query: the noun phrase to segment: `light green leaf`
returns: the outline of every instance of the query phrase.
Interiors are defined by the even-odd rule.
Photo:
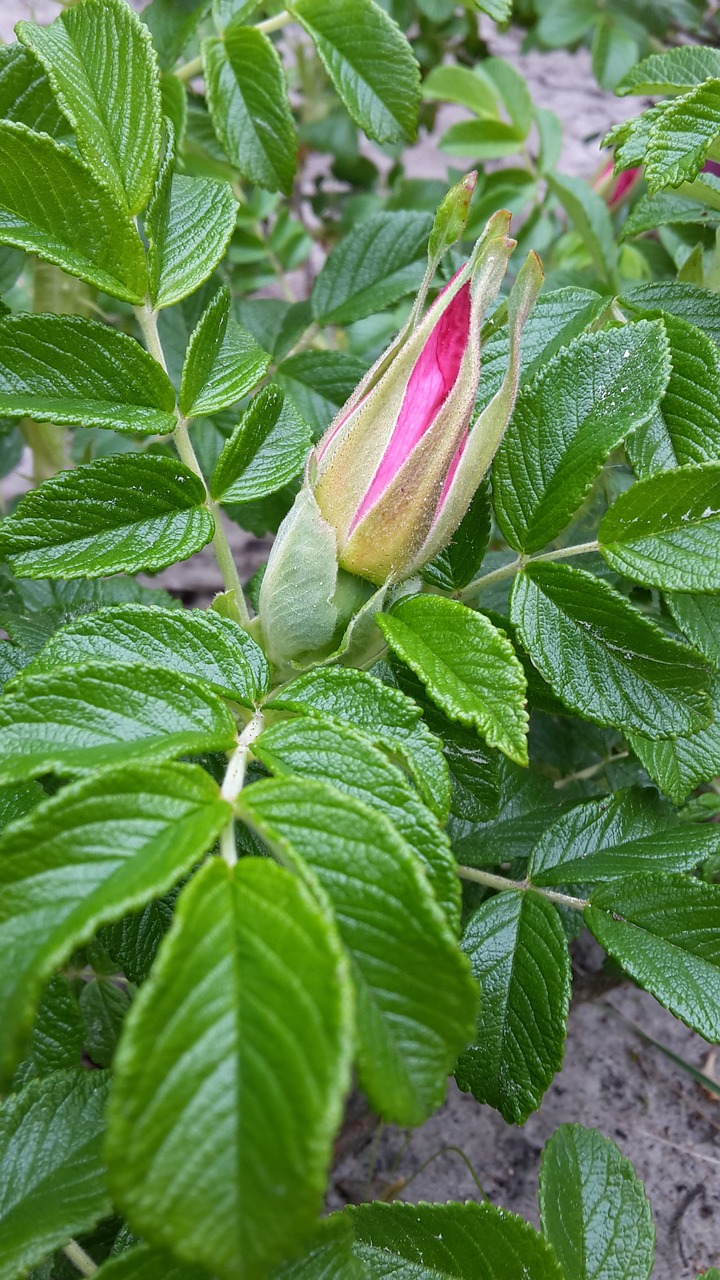
[[[565,209],[582,240],[601,278],[611,282],[615,270],[616,258],[616,249],[612,221],[607,205],[585,180],[574,176],[553,174],[548,177],[549,188]]]
[[[478,116],[493,119],[498,118],[498,104],[496,90],[481,73],[482,69],[480,63],[474,68],[456,64],[445,65],[440,64],[432,67],[422,84],[422,93],[425,100],[455,103],[466,107]]]
[[[485,617],[460,603],[435,595],[419,595],[402,600],[389,615],[378,615],[377,623],[393,653],[409,666],[424,684],[430,697],[450,719],[475,728],[487,741],[521,764],[527,763],[527,714],[525,710],[526,682],[522,666],[509,639]]]
[[[0,780],[9,781],[22,780],[48,772],[79,773],[141,757],[158,760],[205,751],[231,749],[235,742],[235,722],[226,706],[200,682],[166,669],[116,663],[86,663],[82,668],[57,670],[44,675],[27,677],[18,693],[0,699]]]
[[[0,1280],[14,1280],[76,1234],[89,1230],[111,1210],[102,1155],[104,1114],[109,1082],[106,1074],[79,1069],[55,1073],[29,1083],[22,1091],[5,1099],[0,1110],[0,1167],[4,1171],[0,1184]]]
[[[720,295],[709,290],[684,282],[660,280],[648,282],[626,289],[621,300],[623,305],[632,311],[643,313],[654,310],[658,310],[685,320],[701,329],[716,342],[720,344]]]
[[[381,142],[411,142],[415,140],[420,96],[419,70],[408,42],[399,28],[373,0],[294,0],[287,8],[311,36],[321,59],[338,93],[352,118],[369,137]]]
[[[645,175],[651,194],[663,187],[675,187],[696,177],[703,166],[709,149],[720,132],[720,79],[706,81],[671,101],[662,104],[662,109],[653,120],[649,132],[645,157]]]
[[[120,431],[166,434],[174,429],[174,392],[166,374],[152,357],[132,338],[110,326],[76,316],[28,315],[11,315],[0,322],[0,413],[10,417],[31,416],[34,420],[75,425],[110,427]]]
[[[149,200],[159,161],[161,112],[158,67],[148,30],[124,0],[107,0],[66,9],[47,27],[21,21],[16,28],[18,37],[42,64],[60,106],[73,127],[82,156],[100,182],[107,184],[132,216],[142,211]]]
[[[351,1219],[356,1237],[355,1252],[371,1269],[374,1280],[475,1280],[563,1280],[563,1274],[551,1246],[527,1223],[510,1213],[487,1204],[464,1203],[420,1204],[374,1202],[346,1209],[344,1213]]]
[[[212,497],[223,503],[252,501],[274,492],[296,477],[302,468],[312,443],[307,427],[291,403],[277,388],[267,387],[256,396],[221,451],[210,484]]]
[[[592,72],[602,89],[613,90],[621,78],[637,61],[639,50],[638,40],[635,34],[608,14],[607,18],[600,17],[595,27],[592,44]]]
[[[507,892],[496,895],[481,905],[468,922],[461,943],[483,992],[480,1013],[473,1043],[459,1058],[454,1075],[460,1088],[499,1110],[508,1124],[522,1124],[540,1105],[542,1097],[562,1063],[571,989],[571,964],[564,931],[556,909],[537,894]]]
[[[148,241],[148,258],[151,303],[156,310],[170,306],[192,293],[209,277],[223,258],[236,224],[237,202],[229,185],[206,177],[196,177],[174,173],[174,144],[167,149],[145,218],[145,229]]]
[[[621,876],[653,871],[679,872],[692,869],[720,850],[720,833],[714,824],[681,823],[670,805],[659,800],[654,790],[635,787],[617,791],[613,795],[575,805],[543,833],[531,852],[527,875],[534,884],[542,886],[565,884],[590,884],[613,880]]]
[[[181,411],[185,417],[213,414],[243,398],[264,376],[270,363],[270,356],[260,348],[248,330],[234,320],[230,313],[230,293],[224,286],[215,296],[205,310],[191,336],[183,367],[179,401]]]
[[[115,1062],[107,1149],[113,1189],[130,1222],[152,1242],[169,1248],[184,1261],[201,1263],[223,1278],[267,1276],[270,1267],[301,1248],[310,1236],[322,1205],[334,1137],[348,1085],[352,1036],[352,1001],[344,957],[330,918],[300,880],[266,859],[245,858],[232,870],[216,858],[203,867],[179,896],[175,923],[132,1009]]]
[[[71,136],[71,129],[68,121],[59,108],[43,68],[37,61],[22,45],[16,43],[0,46],[0,118],[23,123],[33,130],[67,142]]]
[[[218,785],[198,766],[183,764],[128,767],[81,780],[52,797],[5,831],[0,840],[0,933],[1,1009],[3,1022],[2,1073],[6,1077],[13,1068],[21,1043],[29,1030],[44,981],[79,946],[91,940],[100,925],[117,919],[168,890],[201,859],[228,820],[229,806],[220,797]]]
[[[581,335],[545,365],[536,378],[519,393],[512,419],[493,463],[493,491],[495,511],[504,536],[514,549],[524,552],[536,551],[549,543],[562,531],[582,502],[611,450],[629,433],[646,421],[656,408],[670,377],[670,353],[662,322],[639,321],[608,332]]]
[[[274,707],[327,716],[368,736],[376,745],[401,758],[427,804],[443,822],[447,818],[450,796],[448,769],[440,742],[427,728],[421,718],[420,708],[410,699],[367,673],[339,667],[325,667],[306,673],[276,693],[271,702]]]
[[[259,0],[212,0],[212,11],[214,22],[221,33],[235,16],[244,20],[252,16],[253,12],[258,8]]]
[[[269,190],[291,194],[297,158],[297,143],[283,66],[275,47],[266,35],[255,27],[244,26],[241,13],[227,27],[223,40],[211,38],[202,41],[202,53],[208,104],[215,130],[229,159],[244,177]]]
[[[367,369],[367,365],[357,357],[343,352],[329,351],[305,351],[284,361],[280,366],[275,380],[294,402],[301,416],[310,428],[315,439],[319,439],[337,412],[345,403]]]
[[[708,671],[692,650],[668,637],[606,583],[587,572],[551,562],[530,564],[516,577],[511,596],[511,617],[533,662],[564,703],[582,717],[606,725],[646,734],[654,739],[702,728],[707,722],[709,707],[706,691],[709,683]]]
[[[626,576],[649,586],[703,593],[720,592],[720,461],[658,473],[638,482],[618,497],[600,522],[598,537],[602,554],[611,566]]]
[[[501,120],[463,120],[451,125],[440,138],[440,148],[449,155],[484,161],[504,157],[521,151],[526,134],[514,125]]]
[[[67,578],[94,577],[115,573],[157,570],[193,554],[210,540],[214,531],[213,519],[204,504],[205,493],[201,480],[176,460],[158,455],[125,454],[103,458],[70,471],[61,472],[25,496],[0,528],[0,552],[17,575],[35,578],[51,575]]]
[[[472,1034],[477,1001],[476,987],[417,858],[385,817],[328,784],[304,779],[275,779],[254,784],[242,791],[238,812],[284,861],[320,885],[334,909],[340,936],[350,955],[357,1000],[358,1068],[361,1083],[374,1109],[390,1122],[407,1125],[420,1123],[441,1103],[455,1058]]]
[[[207,1271],[194,1265],[180,1262],[169,1253],[146,1244],[141,1244],[116,1256],[112,1256],[96,1271],[97,1280],[167,1280],[211,1280]]]
[[[716,343],[697,327],[675,316],[665,316],[664,323],[669,338],[672,368],[666,392],[657,411],[627,442],[626,447],[635,471],[641,478],[660,470],[672,470],[685,464],[720,460],[720,406],[717,401],[720,385],[720,357]]]
[[[91,662],[146,664],[151,667],[164,667],[201,680],[220,695],[249,706],[260,700],[269,687],[269,672],[266,659],[258,644],[235,622],[211,610],[166,609],[138,604],[108,606],[80,617],[57,631],[41,651],[23,670],[23,676],[47,673],[59,667],[72,667]]]
[[[543,1150],[539,1190],[540,1210],[543,1234],[556,1251],[566,1276],[584,1280],[648,1280],[653,1267],[655,1236],[651,1209],[642,1184],[630,1162],[622,1156],[617,1147],[596,1129],[583,1128],[580,1124],[566,1124],[557,1128]]]
[[[716,672],[709,682],[713,720],[707,727],[664,741],[653,741],[649,737],[633,733],[627,735],[629,745],[640,760],[648,774],[674,803],[680,804],[699,783],[711,781],[720,771],[720,677]]]
[[[711,175],[700,174],[696,182],[698,199],[672,191],[665,191],[649,196],[642,197],[633,207],[623,225],[621,235],[622,240],[665,226],[677,224],[698,224],[704,226],[720,223],[720,212],[716,209],[709,209],[701,204],[703,193],[718,192],[717,179],[710,185]]]
[[[590,905],[584,913],[586,923],[603,947],[643,989],[650,991],[660,1003],[712,1043],[720,1041],[720,885],[703,883],[685,875],[662,875],[654,873],[602,886],[593,892]]]
[[[720,51],[711,47],[683,45],[643,59],[625,76],[615,90],[618,95],[636,94],[642,96],[663,94],[691,88],[701,84],[709,78],[720,78]]]
[[[321,324],[349,324],[384,309],[419,287],[425,269],[427,245],[431,222],[427,214],[411,211],[375,214],[360,223],[331,253],[315,283],[312,295],[313,316]]]
[[[385,754],[359,733],[319,717],[303,716],[271,725],[253,745],[253,753],[273,774],[315,778],[326,781],[385,815],[422,863],[438,900],[454,929],[458,929],[460,916],[460,884],[455,861],[447,838],[433,815],[419,799],[407,777]]]
[[[112,296],[134,304],[142,304],[147,292],[147,271],[143,247],[136,228],[115,196],[72,151],[42,134],[32,132],[22,124],[0,121],[0,241],[33,252]]]

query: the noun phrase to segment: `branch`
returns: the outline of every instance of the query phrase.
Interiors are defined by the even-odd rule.
[[[531,890],[539,894],[555,904],[576,910],[582,911],[590,905],[589,900],[578,898],[546,888],[534,885],[528,881],[514,881],[502,876],[467,866],[461,865],[456,869],[461,879],[465,879],[499,891],[510,890],[524,892]]]

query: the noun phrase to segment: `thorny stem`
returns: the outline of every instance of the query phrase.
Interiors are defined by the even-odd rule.
[[[201,480],[205,494],[204,505],[210,514],[214,524],[213,547],[226,590],[233,593],[240,624],[246,626],[250,623],[250,618],[236,566],[222,523],[220,509],[210,496],[188,432],[188,421],[181,413],[176,402],[175,408],[176,426],[172,436],[182,462]],[[149,304],[135,308],[136,317],[143,333],[148,351],[167,374],[167,365],[158,331],[157,314]]]
[[[92,1276],[98,1271],[98,1267],[94,1261],[78,1243],[75,1239],[71,1239],[62,1249],[63,1252],[83,1276],[88,1277]]]
[[[236,802],[244,783],[249,748],[262,731],[264,726],[264,719],[261,711],[257,710],[240,735],[235,749],[231,755],[221,787],[221,797],[232,805]],[[233,816],[222,831],[220,839],[220,851],[223,859],[229,867],[235,866],[237,859],[235,835],[235,820]]]
[[[589,904],[589,900],[581,899],[547,888],[534,885],[527,881],[514,881],[502,876],[460,864],[457,869],[460,878],[472,881],[497,890],[511,890],[524,892],[530,890],[543,896],[553,903],[579,911],[583,911]]]
[[[456,594],[456,598],[465,601],[486,587],[496,582],[515,575],[519,572],[528,564],[537,562],[558,560],[598,551],[600,544],[596,541],[584,543],[562,548],[532,556],[520,555],[516,560],[474,580]]]

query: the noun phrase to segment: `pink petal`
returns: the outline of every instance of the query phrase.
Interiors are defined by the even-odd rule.
[[[456,382],[468,340],[471,314],[470,287],[469,282],[459,290],[434,327],[412,371],[392,437],[368,490],[350,526],[350,533],[384,492],[412,451],[435,420],[439,411]]]

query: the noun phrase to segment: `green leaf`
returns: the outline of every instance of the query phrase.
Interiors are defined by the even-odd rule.
[[[34,420],[85,426],[111,427],[119,431],[167,434],[174,429],[174,391],[165,372],[149,354],[132,338],[109,326],[76,316],[22,315],[8,316],[0,322],[0,413],[10,417],[31,416]]]
[[[449,155],[483,161],[505,157],[521,151],[526,135],[525,131],[502,120],[462,120],[450,126],[440,138],[440,148]]]
[[[167,149],[145,218],[145,229],[148,241],[148,260],[151,302],[156,310],[173,305],[195,291],[212,273],[223,258],[236,224],[238,204],[229,185],[206,177],[195,177],[174,173],[174,144]]]
[[[34,130],[66,142],[71,136],[71,129],[68,121],[59,108],[44,70],[33,56],[17,43],[0,46],[0,118],[22,123]]]
[[[616,248],[611,215],[605,202],[589,185],[585,180],[578,177],[554,173],[548,177],[549,188],[565,209],[587,250],[597,271],[602,279],[611,281],[614,275],[616,260]]]
[[[615,500],[600,522],[598,537],[601,551],[608,563],[622,574],[645,585],[678,590],[713,593],[720,590],[720,461],[660,473],[639,481]]]
[[[639,321],[608,332],[581,335],[545,365],[539,375],[519,393],[514,412],[493,464],[493,491],[495,511],[504,536],[514,549],[528,553],[544,547],[562,531],[582,502],[612,449],[627,435],[650,417],[664,392],[670,373],[670,353],[662,322]]]
[[[465,106],[478,116],[493,119],[498,117],[498,106],[496,90],[481,73],[482,69],[479,64],[475,68],[454,64],[447,65],[439,64],[433,66],[423,81],[422,90],[424,100],[437,101]]]
[[[55,1073],[42,1080],[33,1080],[20,1092],[5,1099],[0,1110],[0,1166],[4,1172],[0,1197],[0,1280],[14,1280],[76,1234],[89,1230],[111,1210],[106,1184],[105,1170],[101,1154],[109,1080],[105,1074],[79,1069]]]
[[[218,785],[198,766],[185,764],[135,766],[80,780],[46,801],[7,830],[0,839],[0,933],[1,1005],[3,1025],[2,1068],[4,1076],[12,1069],[19,1047],[30,1026],[43,983],[81,944],[91,940],[100,924],[115,920],[167,890],[200,860],[228,819],[229,807],[220,797]]]
[[[310,715],[326,716],[363,734],[392,755],[400,757],[429,808],[444,822],[447,816],[450,798],[449,776],[441,744],[422,721],[420,708],[409,698],[365,672],[337,667],[324,667],[308,672],[285,686],[273,696],[271,706],[275,708],[301,711]]]
[[[720,78],[720,51],[714,48],[682,45],[645,58],[636,64],[617,86],[616,93],[621,96],[631,94],[646,96],[663,94],[691,88],[710,78]]]
[[[172,458],[155,455],[126,454],[102,458],[71,471],[60,472],[24,497],[0,527],[0,552],[18,575],[35,578],[51,575],[67,578],[95,577],[118,572],[154,571],[189,557],[210,541],[214,531],[213,519],[204,504],[205,492],[201,479]]]
[[[0,241],[30,251],[118,299],[141,305],[147,293],[147,271],[143,247],[136,228],[117,199],[70,150],[42,134],[32,132],[22,124],[0,121]]]
[[[36,1077],[45,1077],[52,1071],[76,1066],[80,1063],[83,1044],[83,1024],[76,995],[65,976],[59,972],[53,976],[43,992],[34,1022],[26,1056],[16,1070],[12,1083],[13,1091]]]
[[[325,783],[300,779],[272,779],[244,789],[239,802],[238,813],[273,849],[277,855],[321,887],[334,909],[340,936],[350,955],[357,1000],[358,1068],[361,1083],[374,1109],[390,1122],[407,1125],[420,1123],[443,1101],[447,1075],[472,1033],[477,1001],[476,987],[417,858],[383,815]]]
[[[282,362],[275,379],[294,402],[302,418],[312,430],[315,440],[321,436],[338,411],[345,403],[367,370],[367,364],[357,357],[343,352],[329,351],[305,351]]]
[[[676,804],[680,804],[699,783],[711,781],[720,771],[720,677],[716,672],[711,679],[709,687],[713,719],[707,727],[674,738],[668,741],[653,741],[649,737],[633,733],[627,735],[629,745],[649,775]]]
[[[0,779],[7,781],[21,780],[49,772],[78,773],[143,757],[157,761],[195,752],[232,749],[235,741],[235,723],[227,707],[200,682],[167,669],[96,662],[71,671],[62,668],[45,675],[27,677],[18,693],[5,696],[0,702],[0,724],[4,730],[0,744]]]
[[[477,574],[484,558],[491,535],[492,513],[489,494],[489,486],[486,479],[479,487],[450,544],[422,569],[423,580],[448,592],[453,592],[467,585]]]
[[[202,53],[208,104],[215,130],[229,159],[245,178],[269,190],[291,194],[297,159],[297,143],[283,66],[275,47],[266,35],[255,27],[244,26],[241,13],[226,28],[223,40],[211,38],[202,41]]]
[[[651,281],[626,289],[621,300],[622,304],[632,311],[642,313],[658,310],[685,320],[701,329],[716,342],[720,344],[720,295],[709,290],[687,283],[675,281]]]
[[[603,947],[643,989],[647,990],[677,1017],[712,1043],[720,1041],[720,885],[706,884],[685,875],[672,876],[654,873],[602,886],[593,892],[590,905],[584,913],[586,923]]]
[[[319,717],[304,716],[280,722],[267,728],[253,746],[253,753],[273,774],[315,778],[326,781],[385,815],[422,863],[439,902],[453,928],[458,929],[460,914],[460,885],[449,842],[433,815],[420,800],[406,776],[386,755],[359,733]]]
[[[354,1237],[350,1220],[344,1215],[336,1213],[320,1222],[310,1249],[302,1258],[285,1263],[272,1273],[272,1280],[368,1280],[368,1274],[364,1265],[353,1253]]]
[[[666,316],[664,321],[669,340],[672,366],[669,383],[657,413],[629,438],[626,447],[634,469],[641,478],[660,470],[672,470],[678,466],[720,459],[720,408],[718,404],[718,388],[720,384],[720,357],[716,343],[697,327],[675,316]]]
[[[702,728],[707,721],[707,669],[690,649],[667,636],[606,583],[587,572],[551,562],[529,564],[516,578],[511,595],[511,617],[533,662],[564,703],[582,717],[603,724],[646,734],[654,739]]]
[[[354,228],[330,254],[314,285],[312,296],[313,317],[320,324],[349,324],[386,308],[419,287],[425,268],[428,237],[432,223],[427,214],[412,211],[373,214]]]
[[[637,38],[620,23],[609,17],[605,19],[600,18],[595,27],[592,45],[592,67],[595,78],[603,89],[612,90],[625,73],[636,63],[639,51]]]
[[[177,887],[162,897],[152,901],[140,911],[134,912],[101,929],[100,938],[109,955],[122,971],[130,982],[139,983],[146,979],[152,967],[160,944],[172,921],[178,891]]]
[[[653,120],[649,133],[645,158],[645,176],[651,194],[663,187],[675,187],[688,180],[692,180],[702,168],[710,147],[720,132],[720,80],[708,80],[684,94],[662,105],[663,109]]]
[[[582,1280],[648,1280],[653,1267],[655,1238],[651,1209],[642,1184],[630,1162],[622,1156],[617,1147],[596,1129],[583,1128],[580,1124],[564,1124],[555,1131],[543,1150],[539,1189],[540,1210],[543,1234],[556,1251],[565,1275]]]
[[[404,599],[387,615],[378,615],[377,623],[392,651],[415,672],[425,686],[430,697],[450,719],[475,728],[487,741],[521,764],[527,763],[527,714],[525,710],[526,681],[521,664],[510,641],[487,618],[458,602],[434,595],[419,595]]]
[[[271,1266],[299,1249],[311,1234],[322,1205],[333,1140],[348,1083],[352,1034],[352,1002],[344,957],[328,914],[298,879],[266,859],[245,858],[231,870],[217,858],[204,865],[180,896],[174,926],[132,1008],[115,1062],[107,1148],[114,1192],[130,1221],[150,1242],[169,1247],[184,1261],[201,1263],[222,1277],[265,1277]]]
[[[47,673],[59,667],[72,667],[91,662],[146,664],[150,667],[165,667],[200,680],[220,695],[249,706],[260,700],[269,688],[269,672],[266,659],[258,644],[235,622],[210,610],[175,610],[137,604],[104,607],[83,616],[58,630],[41,651],[24,670],[23,676]]]
[[[309,34],[334,86],[352,118],[370,138],[380,142],[414,142],[417,132],[417,115],[420,98],[419,69],[406,38],[396,24],[371,0],[294,0],[287,8]]]
[[[520,355],[520,381],[522,385],[541,371],[547,361],[598,318],[607,305],[606,299],[592,290],[569,287],[541,294],[523,328]],[[506,373],[510,352],[510,334],[503,306],[485,325],[483,333],[481,380],[479,400],[484,407],[500,388]]]
[[[506,892],[494,896],[474,913],[463,935],[462,945],[482,990],[481,1009],[473,1044],[459,1057],[455,1073],[458,1087],[500,1111],[507,1123],[522,1124],[541,1104],[542,1097],[562,1063],[571,988],[571,965],[564,931],[556,909],[537,894]]]
[[[169,1253],[146,1244],[141,1244],[109,1258],[97,1271],[97,1280],[161,1280],[203,1280],[210,1280],[206,1269],[180,1262]]]
[[[84,1047],[91,1060],[100,1067],[110,1067],[113,1058],[122,1024],[130,1005],[130,998],[126,990],[106,978],[102,977],[86,983],[80,993],[79,1004],[85,1028]]]
[[[498,24],[503,24],[510,20],[512,8],[512,0],[471,0],[472,6],[481,12],[486,14]]]
[[[356,1237],[355,1252],[371,1269],[377,1280],[477,1280],[561,1280],[563,1275],[552,1248],[528,1223],[506,1211],[487,1204],[416,1204],[375,1202],[343,1210],[352,1222]]]
[[[709,662],[716,670],[720,669],[720,597],[705,595],[694,595],[682,592],[664,592],[665,600],[672,616],[676,623],[693,645]]]
[[[243,398],[261,379],[267,371],[271,357],[260,348],[248,330],[234,320],[230,313],[230,292],[224,286],[215,296],[203,313],[190,339],[183,367],[179,401],[180,410],[185,417],[213,414]]]
[[[218,29],[221,33],[234,17],[241,17],[245,20],[251,16],[258,6],[260,0],[212,0],[212,9],[213,19]]]
[[[653,790],[635,787],[617,791],[613,795],[583,802],[564,814],[542,834],[532,851],[527,875],[534,884],[542,886],[565,884],[591,884],[645,872],[677,872],[694,869],[720,850],[720,833],[714,824],[681,823],[670,806],[659,799]]]
[[[289,400],[276,387],[267,387],[256,396],[221,451],[210,484],[210,490],[214,499],[223,503],[253,501],[276,491],[296,477],[304,463],[312,443],[307,427]]]
[[[623,224],[621,236],[622,240],[653,230],[661,226],[680,224],[716,225],[720,220],[720,211],[706,207],[700,202],[705,191],[709,193],[718,191],[716,184],[711,187],[708,181],[711,175],[699,175],[697,180],[698,190],[698,200],[672,191],[660,192],[654,195],[642,197],[633,207]]]
[[[81,155],[100,182],[110,187],[132,216],[142,211],[149,200],[159,161],[161,113],[159,79],[156,58],[148,30],[124,0],[103,0],[102,4],[94,3],[66,9],[47,27],[21,21],[16,28],[18,37],[42,64],[60,107],[73,127]]]

